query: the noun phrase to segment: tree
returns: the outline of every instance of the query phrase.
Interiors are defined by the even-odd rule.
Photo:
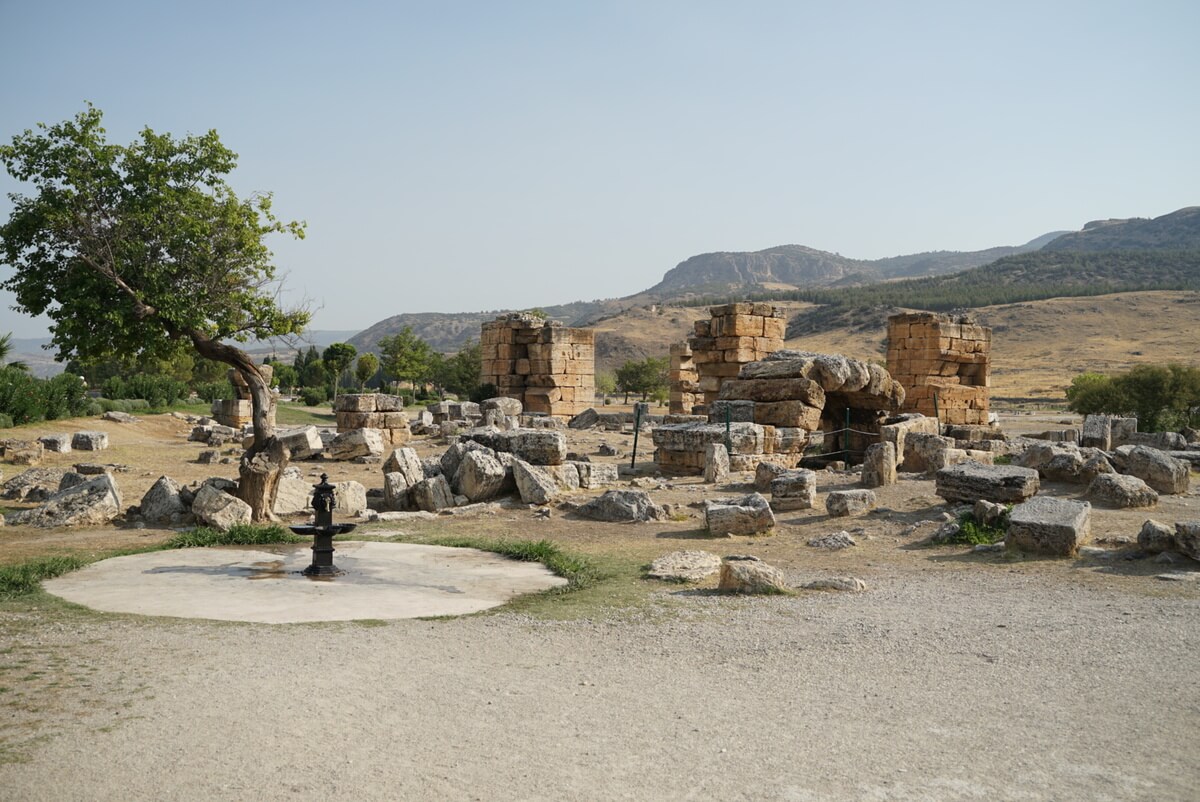
[[[596,373],[594,378],[595,390],[602,398],[616,392],[616,382],[615,375],[609,371],[602,371]]]
[[[1200,425],[1200,368],[1172,365],[1164,366],[1140,365],[1125,373],[1112,376],[1095,373],[1085,373],[1075,377],[1066,393],[1070,409],[1081,414],[1104,413],[1137,417],[1139,430],[1149,432],[1177,429],[1187,425]]]
[[[29,367],[22,361],[5,362],[12,351],[12,346],[11,341],[12,337],[11,332],[0,337],[0,369],[9,368],[26,371]]]
[[[640,361],[628,361],[618,368],[615,376],[616,388],[625,394],[625,404],[630,393],[640,393],[643,401],[658,389],[667,387],[669,363],[668,359],[649,357]]]
[[[410,326],[405,326],[401,331],[394,335],[381,338],[379,344],[384,372],[399,381],[408,381],[414,384],[418,381],[427,377],[434,352],[430,346],[413,332]]]
[[[337,390],[343,376],[353,362],[357,352],[356,348],[348,343],[333,343],[322,352],[322,360],[332,381],[334,399],[337,395]]]
[[[52,341],[61,361],[73,357],[88,361],[116,356],[168,359],[185,348],[238,370],[252,392],[254,441],[240,462],[240,496],[251,506],[254,520],[269,520],[279,477],[289,458],[269,419],[270,389],[252,358],[232,342],[298,333],[310,319],[306,311],[281,309],[271,291],[275,272],[264,238],[275,232],[303,237],[303,223],[279,221],[272,213],[269,193],[239,200],[224,178],[236,167],[236,155],[221,143],[216,132],[176,139],[147,128],[128,146],[107,143],[101,112],[90,105],[72,120],[24,132],[0,148],[0,160],[15,179],[32,185],[33,195],[13,194],[10,218],[0,229],[0,261],[16,271],[0,285],[14,294],[19,311],[50,316]]]
[[[450,357],[434,360],[433,382],[439,387],[461,399],[470,397],[480,387],[481,363],[481,347],[479,342],[469,338],[456,354]]]
[[[368,352],[359,356],[356,364],[355,373],[360,389],[364,389],[368,381],[375,375],[379,368],[379,361],[375,354]]]

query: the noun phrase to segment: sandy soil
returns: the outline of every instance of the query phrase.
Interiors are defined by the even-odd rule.
[[[670,523],[618,526],[581,521],[559,511],[545,521],[526,509],[490,506],[477,513],[366,529],[373,534],[543,536],[577,552],[635,565],[681,547],[760,555],[800,583],[817,577],[854,575],[869,583],[864,594],[806,593],[790,598],[727,598],[696,588],[646,581],[572,608],[571,596],[530,608],[455,619],[274,626],[97,614],[50,603],[0,605],[0,798],[28,800],[155,799],[996,799],[1185,800],[1200,796],[1200,707],[1194,701],[1200,618],[1200,583],[1157,580],[1162,571],[1198,568],[1136,560],[1115,539],[1133,537],[1146,516],[1168,521],[1200,518],[1200,494],[1167,498],[1151,513],[1096,509],[1092,533],[1112,550],[1107,555],[1069,560],[1014,559],[953,548],[917,548],[908,527],[947,512],[929,481],[907,477],[880,492],[880,510],[862,518],[830,520],[821,509],[783,514],[772,537],[708,539],[695,505],[707,497],[746,492],[737,482],[716,489],[692,479],[666,481],[651,493],[680,513]],[[149,463],[119,441],[103,458],[141,466],[118,477],[133,504],[159,473],[209,475],[208,465],[185,467],[178,455],[200,450],[161,418],[112,437],[144,439],[164,454]],[[168,536],[163,530],[104,530],[43,535],[0,528],[3,555],[109,548]],[[860,544],[839,553],[813,549],[808,538],[848,528]],[[592,454],[602,439],[629,453],[628,435],[592,433],[572,438],[572,449]],[[378,467],[336,466],[336,478],[357,478],[377,487]],[[822,473],[820,492],[855,485],[853,474]],[[1078,496],[1079,487],[1047,487],[1055,495]]]

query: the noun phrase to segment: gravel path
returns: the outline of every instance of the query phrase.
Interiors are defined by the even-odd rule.
[[[451,620],[280,626],[70,615],[65,624],[31,630],[26,648],[58,656],[56,680],[29,711],[5,710],[19,731],[41,714],[40,735],[21,746],[24,761],[0,765],[0,798],[18,800],[771,799],[1188,800],[1200,797],[1200,706],[1195,697],[1200,609],[1193,592],[1141,592],[1049,582],[1036,573],[1002,570],[916,573],[880,579],[868,593],[741,599],[687,591],[667,592],[651,607],[610,621],[553,622],[506,613]]]

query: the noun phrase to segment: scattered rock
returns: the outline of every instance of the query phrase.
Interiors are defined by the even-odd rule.
[[[419,509],[429,512],[434,512],[454,506],[454,495],[449,484],[443,475],[439,475],[419,481],[412,489],[412,495],[413,501]]]
[[[110,475],[104,474],[88,481],[54,493],[39,507],[12,514],[9,520],[9,525],[25,525],[43,528],[74,526],[93,526],[106,524],[118,516],[122,509],[121,497],[114,480]]]
[[[1160,450],[1144,446],[1121,447],[1118,451],[1123,458],[1123,473],[1138,477],[1160,494],[1172,495],[1187,493],[1189,486],[1190,465],[1185,461],[1176,459]]]
[[[831,517],[843,517],[861,515],[875,508],[877,501],[875,493],[871,490],[861,489],[830,492],[826,498],[826,510]]]
[[[752,535],[768,531],[775,526],[775,518],[767,499],[759,493],[753,493],[742,497],[720,502],[710,502],[705,510],[706,527],[712,535]]]
[[[59,490],[65,471],[58,468],[31,468],[10,478],[0,486],[0,499],[24,502],[37,502],[44,501]]]
[[[512,472],[520,497],[523,503],[542,505],[551,503],[557,499],[559,492],[558,485],[550,475],[539,467],[535,467],[520,459],[516,459],[513,464]]]
[[[792,592],[783,572],[754,556],[729,556],[721,563],[718,590],[730,593],[757,594],[788,594]]]
[[[729,452],[723,443],[710,443],[706,445],[704,468],[704,482],[709,483],[719,483],[728,481],[730,469]]]
[[[895,446],[892,442],[881,442],[871,445],[866,449],[862,471],[862,484],[869,489],[893,484],[897,481],[896,453]]]
[[[115,410],[111,410],[103,413],[100,417],[104,420],[124,424],[133,424],[139,421],[131,414]]]
[[[581,462],[575,464],[579,477],[579,487],[586,489],[595,489],[616,484],[619,479],[618,469],[616,465],[601,463]]]
[[[315,426],[309,426],[302,429],[287,432],[279,435],[282,444],[288,449],[293,460],[304,460],[320,456],[324,449],[324,445],[318,430]]]
[[[646,522],[666,519],[666,514],[662,507],[654,503],[646,492],[640,490],[621,489],[609,491],[577,508],[577,513],[593,520],[613,522]]]
[[[759,462],[755,469],[754,487],[759,492],[764,493],[770,491],[772,482],[788,470],[785,466],[772,462]]]
[[[358,428],[338,433],[326,450],[329,459],[343,461],[347,461],[364,456],[382,456],[384,452],[384,445],[380,431],[373,428]]]
[[[671,581],[679,581],[698,582],[718,572],[721,568],[722,561],[717,555],[701,550],[691,550],[687,551],[677,551],[655,559],[651,564],[647,575],[652,578]]]
[[[813,590],[824,590],[854,592],[861,592],[867,590],[867,584],[861,579],[853,577],[835,577],[815,580],[804,585],[802,589]]]
[[[1057,498],[1038,496],[1014,507],[1010,514],[1006,540],[1009,545],[1027,551],[1058,556],[1071,556],[1090,538],[1090,504]]]
[[[189,511],[180,496],[181,487],[177,482],[166,476],[161,476],[142,498],[139,506],[141,518],[150,523],[171,523],[177,521]]]
[[[833,550],[839,550],[858,545],[848,531],[842,531],[830,534],[808,540],[807,544],[811,547]]]
[[[1111,473],[1101,473],[1093,479],[1087,490],[1087,497],[1095,502],[1118,508],[1135,508],[1150,507],[1157,504],[1159,495],[1141,479],[1130,475]]]
[[[949,501],[956,501],[972,504],[981,499],[1001,503],[1018,503],[1035,496],[1040,486],[1038,472],[1031,468],[1008,465],[985,465],[974,462],[966,462],[943,468],[936,473],[936,494]]]
[[[493,498],[498,494],[506,476],[505,468],[496,458],[482,451],[473,451],[465,454],[459,466],[455,483],[461,494],[472,502],[479,502]]]
[[[991,526],[999,523],[1007,515],[1007,509],[1005,505],[981,499],[975,503],[972,509],[972,514],[977,522],[986,526]]]
[[[210,449],[201,451],[198,456],[197,462],[201,464],[212,464],[219,463],[221,459],[220,450]]]
[[[806,469],[785,470],[775,475],[769,486],[771,494],[771,506],[778,511],[793,511],[813,508],[816,500],[817,476],[814,471]],[[760,467],[766,463],[760,463]]]
[[[78,450],[82,450],[95,451],[107,449],[109,445],[109,441],[107,433],[94,431],[85,431],[73,433],[71,444],[73,449]]]
[[[72,450],[71,445],[71,436],[64,434],[56,434],[52,435],[45,435],[38,438],[45,451],[56,453],[68,453]]]
[[[620,452],[615,448],[605,443],[601,443],[597,451],[598,455],[602,456],[615,457],[620,456]]]
[[[1185,521],[1183,522],[1176,522],[1174,540],[1178,551],[1195,560],[1200,560],[1200,521]]]
[[[198,489],[192,504],[192,514],[202,523],[224,531],[237,524],[247,524],[251,522],[252,512],[250,506],[239,498],[218,489],[216,485],[207,482]]]
[[[284,516],[301,514],[311,510],[311,498],[315,487],[297,475],[284,475],[280,479],[273,509],[274,514]]]

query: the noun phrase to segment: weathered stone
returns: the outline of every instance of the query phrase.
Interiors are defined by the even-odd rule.
[[[309,459],[320,455],[324,449],[324,445],[318,430],[315,426],[309,426],[302,429],[288,432],[278,435],[281,442],[289,451],[293,460],[300,460]]]
[[[592,428],[599,422],[600,416],[594,408],[589,408],[572,417],[567,424],[569,428],[575,430],[583,430]]]
[[[483,451],[470,451],[464,455],[457,472],[455,485],[461,494],[467,497],[472,502],[484,501],[495,497],[499,492],[505,478],[505,468],[496,458]]]
[[[989,501],[984,499],[980,499],[973,505],[972,515],[978,523],[988,526],[998,524],[1007,514],[1007,510],[1006,505]]]
[[[383,489],[384,503],[387,509],[397,511],[411,510],[413,506],[412,489],[416,483],[409,481],[405,474],[398,471],[384,473],[384,485]]]
[[[1188,492],[1190,467],[1187,462],[1176,459],[1157,449],[1144,446],[1135,446],[1126,450],[1122,447],[1123,464],[1122,473],[1138,477],[1160,494],[1183,494]]]
[[[664,509],[653,502],[645,491],[632,489],[608,490],[600,496],[580,506],[577,510],[578,514],[594,520],[612,522],[645,522],[655,520],[662,520],[667,517]]]
[[[69,471],[63,474],[58,487],[59,491],[67,489],[84,483],[89,480],[87,476],[73,471]]]
[[[1174,539],[1177,550],[1194,560],[1200,560],[1200,520],[1195,521],[1188,521],[1176,522]]]
[[[757,492],[745,496],[724,501],[711,501],[706,505],[705,512],[706,526],[710,533],[716,535],[751,535],[766,532],[773,528],[776,523],[775,517],[766,498]]]
[[[810,590],[824,590],[854,592],[861,592],[867,590],[867,585],[864,580],[854,577],[833,577],[815,580],[803,585],[803,589]]]
[[[813,508],[816,502],[817,476],[814,471],[806,469],[784,470],[770,482],[771,502],[772,508],[777,511],[793,511]]]
[[[419,481],[412,489],[413,501],[419,509],[429,512],[434,512],[454,506],[454,495],[449,484],[443,475],[439,475]]]
[[[786,466],[774,462],[766,461],[758,463],[755,469],[754,488],[760,492],[767,492],[771,490],[772,482],[777,478],[789,470]]]
[[[1104,451],[1112,450],[1112,416],[1095,414],[1085,416],[1080,442],[1081,446],[1097,448]]]
[[[894,446],[898,464],[907,458],[908,452],[906,445],[907,436],[909,433],[939,435],[938,419],[933,417],[927,417],[918,413],[904,413],[887,419],[886,423],[880,427],[880,434],[881,442],[890,442]],[[925,471],[925,467],[915,468],[904,464],[903,470],[908,471],[920,472]]]
[[[72,437],[72,448],[76,450],[85,450],[94,451],[107,449],[109,445],[108,433],[95,431],[75,432]]]
[[[831,550],[840,550],[858,545],[848,531],[844,530],[839,532],[833,533],[808,540],[807,544],[811,547],[820,548]]]
[[[138,422],[138,419],[131,414],[116,410],[111,410],[103,413],[100,417],[104,420],[124,424],[133,424]]]
[[[1080,482],[1080,476],[1084,463],[1082,455],[1077,451],[1059,451],[1037,469],[1039,474],[1049,481],[1076,483]]]
[[[718,590],[730,593],[757,594],[789,594],[791,589],[783,572],[756,557],[746,556],[729,556],[721,563]]]
[[[876,494],[871,490],[857,489],[830,492],[826,498],[826,510],[831,517],[843,517],[861,515],[873,509],[877,505]]]
[[[992,466],[971,462],[966,462],[939,470],[936,475],[936,494],[947,500],[972,504],[981,499],[1005,504],[1021,502],[1035,495],[1040,487],[1038,472],[1034,469],[1015,466]]]
[[[728,481],[729,476],[729,454],[724,444],[720,443],[709,443],[705,448],[704,479],[705,483],[716,483]]]
[[[1090,504],[1052,497],[1038,496],[1015,506],[1010,513],[1005,541],[1011,547],[1036,553],[1060,556],[1070,556],[1090,538]]]
[[[1149,553],[1157,553],[1176,550],[1176,546],[1174,530],[1170,525],[1153,520],[1148,518],[1143,524],[1137,538],[1138,547]]]
[[[594,489],[614,485],[619,479],[618,465],[606,463],[590,463],[580,462],[575,465],[580,478],[580,487],[586,489]]]
[[[664,580],[698,582],[718,572],[722,562],[719,556],[705,551],[697,550],[677,551],[658,558],[652,562],[647,573],[649,577]]]
[[[954,441],[938,435],[912,431],[907,434],[904,440],[904,454],[901,466],[905,472],[933,472],[945,467],[951,462],[947,452],[953,449]]]
[[[387,412],[405,412],[404,399],[400,396],[380,393],[375,395],[375,411],[380,413]]]
[[[893,484],[897,481],[896,454],[895,447],[891,442],[881,442],[871,445],[866,449],[862,469],[862,484],[869,489]]]
[[[396,472],[404,475],[408,488],[425,478],[425,474],[422,462],[414,449],[407,447],[402,447],[394,450],[384,464],[383,469],[384,474]]]
[[[301,514],[311,510],[311,499],[314,489],[313,485],[301,478],[293,476],[284,476],[280,479],[273,509],[274,514],[284,516]]]
[[[559,489],[570,492],[580,489],[580,479],[578,469],[575,463],[568,462],[561,465],[545,465],[540,467],[555,483]]]
[[[540,505],[551,503],[558,497],[559,489],[557,484],[552,477],[539,467],[535,467],[520,459],[516,459],[513,463],[512,470],[517,489],[523,503]]]
[[[334,402],[334,411],[339,412],[358,412],[371,413],[377,411],[376,394],[340,394]]]
[[[717,400],[708,405],[709,422],[716,424],[743,422],[755,423],[755,410],[756,402],[752,400]]]
[[[200,452],[197,458],[197,462],[201,464],[212,464],[219,463],[221,459],[221,454],[219,450],[213,449],[207,449]]]
[[[350,460],[363,456],[375,456],[382,457],[384,450],[384,445],[380,431],[372,428],[360,428],[338,433],[326,450],[328,458],[334,460]]]
[[[1181,434],[1174,432],[1149,432],[1145,433],[1133,432],[1122,438],[1122,444],[1145,446],[1165,451],[1186,449],[1188,440]]]
[[[38,440],[46,451],[57,453],[69,453],[71,450],[71,435],[61,434],[40,436]]]
[[[565,435],[559,431],[525,428],[506,431],[494,429],[472,429],[462,434],[463,440],[476,442],[494,450],[511,453],[524,461],[534,465],[560,465],[566,460],[567,448]]]
[[[39,440],[28,440],[8,439],[0,442],[0,455],[15,465],[30,466],[40,463],[44,455],[45,447]]]
[[[480,412],[486,415],[487,412],[493,410],[501,412],[504,416],[513,417],[521,415],[523,411],[523,404],[518,398],[500,396],[486,399],[479,404]]]
[[[174,480],[166,476],[161,476],[142,498],[139,507],[142,518],[148,523],[170,523],[189,511],[180,496],[181,486]]]
[[[252,519],[252,510],[246,502],[227,493],[208,483],[202,485],[196,494],[192,504],[192,514],[203,524],[225,531],[236,524],[249,524]]]
[[[65,471],[58,468],[31,468],[7,480],[0,487],[0,499],[24,502],[35,502],[44,501],[59,490]]]
[[[1154,506],[1158,501],[1159,495],[1142,480],[1134,476],[1111,473],[1104,473],[1093,479],[1087,490],[1087,497],[1094,502],[1117,508],[1137,508]]]
[[[39,507],[14,513],[9,520],[9,525],[24,525],[42,528],[74,526],[93,526],[106,524],[118,516],[122,509],[122,500],[114,479],[109,474],[104,474],[81,484],[54,493]]]
[[[335,503],[333,511],[346,516],[357,516],[363,514],[367,509],[367,496],[365,487],[360,482],[352,481],[342,481],[334,483],[334,493]]]

